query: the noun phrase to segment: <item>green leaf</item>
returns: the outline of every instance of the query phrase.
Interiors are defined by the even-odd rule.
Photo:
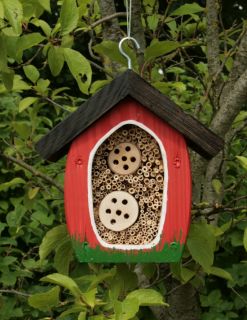
[[[165,55],[171,52],[176,50],[180,45],[178,42],[166,40],[165,41],[161,41],[155,40],[157,41],[153,41],[150,46],[145,49],[145,59],[147,60],[154,59],[160,56]]]
[[[74,36],[70,34],[66,34],[68,35],[64,35],[62,38],[61,45],[62,48],[71,48],[73,46],[74,42]]]
[[[227,280],[232,281],[233,279],[230,273],[225,270],[224,269],[212,266],[207,272],[207,273],[212,274],[219,277]]]
[[[13,86],[12,91],[15,92],[23,92],[25,90],[30,90],[31,88],[31,86],[22,80],[22,78],[18,75],[14,75],[13,84]]]
[[[56,251],[54,259],[54,266],[59,273],[63,274],[68,275],[70,262],[73,258],[73,249],[72,247],[70,238],[67,236],[65,237],[66,241],[65,241],[59,245],[56,249]]]
[[[38,27],[40,27],[44,33],[47,37],[50,37],[51,33],[51,28],[47,22],[43,20],[35,18],[31,20],[31,23]]]
[[[33,220],[40,223],[40,224],[45,225],[51,226],[54,220],[54,216],[52,215],[48,215],[48,213],[46,212],[40,211],[36,211],[32,214],[31,219]]]
[[[52,75],[55,76],[59,75],[63,67],[64,63],[64,59],[63,48],[59,47],[52,46],[49,50],[48,53],[48,62]]]
[[[97,293],[97,288],[95,288],[85,293],[82,293],[81,296],[86,304],[92,308],[94,308],[94,307],[96,303],[96,297],[95,297]]]
[[[37,85],[33,88],[37,90],[40,94],[45,96],[47,94],[49,85],[50,85],[50,81],[47,79],[41,79],[43,78],[39,79],[37,82]]]
[[[85,312],[80,312],[79,317],[78,315],[78,320],[86,320],[87,313]]]
[[[169,306],[163,300],[163,296],[158,292],[152,289],[139,289],[131,292],[126,296],[125,301],[127,300],[136,299],[137,301],[139,306]]]
[[[86,58],[80,53],[79,52],[69,48],[64,48],[64,54],[65,60],[69,68],[69,69],[73,76],[76,80],[81,91],[86,94],[88,93],[88,89],[91,83],[92,73],[92,72],[90,64]]]
[[[133,319],[133,318],[137,313],[139,310],[138,300],[134,298],[126,300],[126,298],[122,303],[119,301],[115,301],[114,306],[115,315],[117,320],[126,320]]]
[[[172,272],[174,276],[184,284],[191,280],[196,274],[197,273],[193,270],[187,269],[189,268],[182,267],[181,263],[171,263],[170,266]]]
[[[41,187],[36,187],[34,188],[30,188],[28,191],[28,197],[30,200],[34,199],[38,192],[39,192],[40,188]]]
[[[190,4],[185,4],[181,6],[170,14],[172,16],[190,15],[192,15],[196,13],[203,12],[205,9],[198,4],[197,3],[194,3]]]
[[[191,254],[193,259],[201,265],[205,270],[207,272],[213,264],[214,258],[214,253],[216,246],[216,238],[211,229],[210,226],[205,223],[197,223],[191,225],[189,234],[187,242],[187,246]]]
[[[9,212],[6,219],[7,222],[10,227],[15,227],[19,226],[23,217],[26,212],[26,208],[24,206],[18,205],[14,210]]]
[[[22,31],[22,27],[23,11],[22,4],[17,0],[2,0],[2,2],[4,9],[5,16],[13,28],[14,32],[18,35],[20,35]]]
[[[0,34],[0,70],[6,72],[8,72],[8,63],[7,59],[6,42],[6,37]]]
[[[68,237],[67,228],[66,230],[66,225],[63,224],[55,227],[47,232],[43,239],[41,244],[39,248],[39,255],[41,260],[44,260],[51,252],[57,248],[58,244],[60,244],[63,239],[64,241],[64,238]]]
[[[159,16],[155,14],[153,15],[151,15],[147,17],[148,27],[154,32],[156,29],[158,25],[159,21]]]
[[[237,125],[239,125],[239,123],[243,122],[247,117],[247,111],[240,111],[236,118],[235,119],[233,124],[235,128]]]
[[[61,319],[66,316],[74,313],[82,313],[86,311],[84,311],[85,307],[86,306],[78,305],[73,305],[72,307],[61,313],[59,317],[57,318],[60,319]]]
[[[23,111],[36,102],[39,99],[36,97],[28,97],[23,99],[22,99],[19,104],[19,112],[22,112]]]
[[[243,240],[243,244],[246,251],[247,251],[247,228],[245,228]]]
[[[4,85],[5,86],[7,90],[12,90],[14,82],[14,78],[15,74],[14,71],[10,70],[7,72],[2,72],[2,78]]]
[[[139,309],[140,306],[169,306],[163,300],[163,296],[158,292],[152,289],[139,289],[133,291],[128,294],[122,303],[121,302],[116,300],[114,303],[114,310],[116,315],[116,319],[126,320],[133,319],[137,313]]]
[[[27,78],[34,83],[36,83],[40,76],[40,74],[38,70],[35,66],[31,65],[28,65],[23,67],[24,72]]]
[[[79,288],[73,279],[69,277],[58,273],[54,273],[40,279],[43,281],[59,285],[69,290],[74,297],[79,298],[81,295],[82,294]]]
[[[13,179],[7,182],[3,183],[0,184],[0,191],[6,191],[10,188],[12,188],[20,184],[26,184],[26,181],[21,178],[13,178]]]
[[[85,275],[81,277],[75,279],[76,283],[81,287],[85,287],[85,284],[88,291],[89,290],[97,287],[98,285],[99,284],[104,282],[104,281],[112,279],[116,274],[116,267],[115,267],[111,269],[104,269],[97,274],[91,275]]]
[[[101,315],[96,315],[88,317],[88,320],[107,320],[107,317],[103,316],[105,315],[99,314]],[[138,320],[136,319],[131,319],[134,320]],[[79,317],[78,320],[80,320]]]
[[[240,163],[242,167],[246,170],[247,170],[247,157],[241,156],[236,156],[236,157]]]
[[[218,179],[213,179],[212,181],[212,185],[214,190],[216,193],[216,194],[220,195],[222,193],[223,187],[223,186],[220,180]]]
[[[29,305],[42,311],[50,310],[52,307],[56,307],[59,303],[59,300],[60,288],[57,286],[43,293],[34,294],[29,297],[28,300]]]
[[[17,60],[21,62],[23,51],[33,47],[37,45],[45,39],[46,38],[39,33],[32,33],[30,34],[24,35],[19,38],[17,44]]]
[[[25,140],[26,139],[29,137],[32,131],[32,128],[30,122],[26,121],[16,121],[12,123],[15,130],[20,137]]]
[[[4,19],[4,9],[3,4],[4,3],[0,2],[0,19]]]
[[[107,40],[108,41],[103,41],[99,44],[95,45],[93,48],[95,52],[99,54],[103,57],[105,58],[106,57],[112,61],[115,61],[123,65],[123,66],[127,66],[127,62],[126,58],[123,57],[119,51],[118,44],[118,43],[113,41]],[[122,45],[124,50],[128,55],[131,59],[133,67],[133,68],[137,67],[137,59],[135,54],[133,50],[128,46],[126,42]]]
[[[62,35],[65,35],[69,33],[74,30],[77,26],[79,18],[79,11],[76,2],[76,0],[63,0],[63,2],[60,15],[60,19]]]
[[[92,94],[94,94],[112,81],[108,80],[98,80],[94,82],[91,86],[90,90],[90,94],[94,95]]]
[[[38,0],[38,3],[47,11],[51,13],[50,2],[50,0]]]

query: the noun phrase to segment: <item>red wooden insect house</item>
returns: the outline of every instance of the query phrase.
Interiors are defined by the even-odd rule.
[[[69,233],[72,237],[77,257],[83,262],[174,262],[180,259],[188,232],[190,221],[191,191],[191,181],[190,162],[187,148],[187,144],[203,156],[209,158],[215,155],[223,147],[223,141],[192,117],[186,114],[176,105],[132,71],[128,70],[105,87],[86,102],[75,112],[57,126],[37,144],[37,150],[46,159],[55,161],[68,151],[65,178],[65,205],[66,219]]]

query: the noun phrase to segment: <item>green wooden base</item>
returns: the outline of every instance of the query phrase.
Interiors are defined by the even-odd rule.
[[[165,244],[165,245],[162,251],[158,251],[154,248],[153,250],[149,251],[132,251],[124,252],[120,250],[108,249],[110,251],[104,251],[99,248],[101,247],[90,248],[87,242],[81,243],[73,240],[73,245],[76,255],[77,259],[81,262],[109,263],[123,263],[121,262],[130,263],[149,263],[178,262],[181,258],[183,252],[184,244],[180,244],[179,242],[174,242],[170,244]]]

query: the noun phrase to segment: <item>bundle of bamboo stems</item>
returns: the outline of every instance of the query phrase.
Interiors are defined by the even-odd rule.
[[[106,140],[102,143],[96,152],[93,162],[92,171],[92,178],[93,198],[95,221],[98,232],[101,238],[106,242],[110,244],[141,245],[147,244],[154,240],[157,235],[161,213],[164,184],[164,168],[160,149],[158,144],[154,138],[144,130],[134,125],[125,125],[116,131]],[[124,191],[134,197],[138,203],[139,209],[139,213],[136,222],[126,229],[121,231],[115,231],[107,229],[99,217],[99,208],[102,201],[107,195],[114,191]],[[132,156],[133,163],[132,173],[124,174],[123,167],[120,168],[121,161],[128,161],[124,155],[121,159],[121,146],[126,148],[129,145],[132,149],[134,156]],[[116,159],[111,155],[115,152],[117,154]],[[115,161],[115,170],[111,161]],[[128,166],[127,173],[132,169]],[[140,160],[138,160],[138,152],[140,155]],[[131,167],[131,161],[129,163]]]

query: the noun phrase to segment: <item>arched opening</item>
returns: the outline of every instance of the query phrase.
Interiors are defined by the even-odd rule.
[[[133,249],[150,248],[158,243],[162,230],[165,218],[166,206],[168,175],[165,150],[158,138],[147,128],[143,125],[135,121],[131,121],[115,128],[105,136],[101,140],[91,153],[91,163],[89,167],[89,176],[91,188],[91,194],[89,194],[89,202],[91,202],[91,218],[98,240],[103,246],[124,249]]]

